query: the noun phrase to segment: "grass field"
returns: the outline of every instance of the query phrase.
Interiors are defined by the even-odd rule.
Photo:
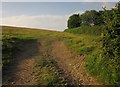
[[[81,26],[76,28],[66,29],[65,32],[71,32],[69,33],[79,34],[77,35],[82,34],[91,35],[95,35],[100,36],[103,31],[104,33],[104,25],[100,25],[102,26],[98,25],[93,26],[85,25],[81,25]]]
[[[98,35],[80,34],[78,35],[67,32],[62,32],[45,30],[35,29],[25,28],[13,27],[3,26],[2,29],[2,41],[3,41],[2,45],[3,49],[2,50],[3,55],[2,59],[3,63],[3,69],[5,69],[9,67],[13,62],[15,62],[14,60],[19,53],[21,52],[22,48],[24,48],[24,43],[27,43],[35,41],[41,41],[43,38],[46,42],[45,41],[45,46],[49,48],[49,47],[53,42],[58,41],[64,41],[69,50],[73,53],[80,56],[85,55],[87,55],[85,59],[85,66],[87,71],[92,75],[96,76],[96,78],[104,83],[109,84],[114,84],[115,82],[116,77],[110,75],[113,73],[107,72],[104,66],[105,63],[101,65],[100,66],[101,62],[100,56],[102,51],[101,49],[102,47],[102,38]],[[59,80],[57,76],[53,74],[52,73],[48,68],[45,68],[46,65],[51,65],[51,60],[45,59],[47,60],[39,60],[36,65],[38,67],[42,67],[42,71],[41,74],[46,74],[46,77],[38,78],[38,84],[47,84],[45,85],[61,83],[62,84],[66,84],[65,81],[63,81]],[[36,71],[32,73],[35,74],[38,72]],[[101,68],[104,68],[102,71],[101,72]],[[53,63],[52,67],[54,65]],[[101,73],[104,72],[106,73]]]

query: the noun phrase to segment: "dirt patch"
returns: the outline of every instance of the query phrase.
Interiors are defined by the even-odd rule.
[[[50,45],[46,44],[48,45],[45,44],[49,42],[47,40],[49,39],[44,38],[42,39],[41,40],[41,47],[40,51],[42,55],[40,56],[42,57],[48,61],[51,61],[52,65],[53,66],[49,65],[45,66],[51,71],[53,71],[53,73],[54,73],[58,76],[59,80],[63,79],[61,80],[66,82],[63,84],[62,82],[62,85],[67,85],[65,84],[70,85],[74,85],[75,82],[74,81],[70,74],[67,72],[66,71],[63,67],[59,66],[58,62],[56,61],[55,56],[52,56],[51,53],[51,45],[53,44],[48,44]],[[58,83],[57,85],[61,85],[61,82],[60,84]]]
[[[5,84],[9,85],[7,84],[23,85],[32,85],[36,84],[35,77],[36,76],[32,75],[32,71],[34,70],[34,64],[36,59],[39,58],[39,42],[35,41],[28,41],[30,42],[26,42],[22,44],[20,44],[22,50],[21,51],[17,56],[14,61],[14,64],[11,64],[11,65],[8,69],[3,71],[3,82],[4,86]]]
[[[65,71],[71,75],[74,80],[78,81],[78,83],[80,82],[84,85],[98,85],[102,83],[98,83],[98,81],[94,78],[89,76],[84,66],[85,64],[84,58],[85,59],[87,55],[84,55],[78,56],[70,52],[69,50],[65,45],[63,41],[57,41],[52,44],[51,55],[54,56],[55,60],[58,62],[59,66],[61,66]]]
[[[61,82],[62,81],[64,80],[65,84],[64,82],[65,85],[66,83],[72,85],[74,81],[73,80],[67,71],[66,73],[65,70],[66,69],[59,67],[59,65],[53,60],[51,59],[55,58],[49,54],[51,48],[50,47],[51,43],[48,47],[48,45],[46,45],[47,39],[44,38],[39,41],[41,42],[31,41],[33,42],[29,41],[31,42],[26,42],[23,44],[22,45],[21,43],[22,51],[17,57],[15,60],[14,64],[11,65],[8,70],[4,71],[3,74],[3,85],[7,85],[11,84],[16,85],[38,85],[37,80],[38,79],[45,76],[46,78],[47,76],[43,73],[41,73],[42,67],[35,67],[36,62],[38,62],[41,58],[47,61],[51,62],[51,61],[56,63],[49,64],[51,65],[48,64],[45,68],[49,69],[52,72],[56,74],[54,75],[57,75]]]
[[[99,84],[95,78],[89,76],[86,71],[84,67],[85,62],[84,61],[87,55],[78,56],[70,52],[68,48],[65,45],[63,41],[56,41],[51,44],[48,46],[44,45],[46,44],[46,42],[44,38],[39,41],[41,42],[36,41],[32,41],[24,44],[21,44],[23,48],[20,48],[23,50],[16,59],[14,64],[10,66],[10,68],[4,72],[3,73],[3,84],[7,84],[24,85],[36,85],[36,78],[39,78],[40,75],[33,75],[33,73],[31,72],[35,71],[40,70],[33,65],[39,60],[37,59],[44,58],[45,58],[49,60],[53,59],[57,62],[56,63],[53,68],[55,68],[56,69],[52,69],[52,67],[48,66],[47,67],[54,71],[52,72],[57,72],[56,75],[58,72],[59,77],[63,77],[67,82],[68,84],[75,85],[81,85],[82,82],[82,85],[99,85]]]

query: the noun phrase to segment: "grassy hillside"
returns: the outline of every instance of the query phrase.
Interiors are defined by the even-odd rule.
[[[65,32],[68,32],[76,34],[81,34],[94,35],[99,35],[99,37],[104,30],[104,26],[100,26],[96,25],[97,26],[91,26],[83,25],[81,26],[76,28],[66,29]]]
[[[47,31],[49,30],[30,29],[28,28],[10,27],[4,26],[2,28],[3,31],[2,36],[3,45],[2,43],[3,51],[3,55],[2,59],[3,63],[3,67],[7,68],[10,64],[14,62],[14,58],[15,59],[17,54],[19,54],[24,46],[25,43],[29,43],[31,41],[38,41],[44,38],[45,40],[46,38],[46,46],[49,45],[55,41],[61,40],[65,42],[67,47],[71,50],[71,52],[75,53],[77,55],[87,55],[85,59],[86,64],[86,68],[91,75],[96,75],[98,79],[103,81],[104,82],[108,84],[114,84],[116,80],[117,77],[111,75],[114,73],[109,72],[113,70],[108,71],[105,66],[106,66],[106,61],[101,61],[101,56],[102,38],[99,36],[95,36],[95,35],[100,35],[101,33],[101,30],[100,31],[100,32],[96,31],[95,32],[97,33],[91,32],[90,33],[91,29],[92,28],[83,26],[75,30],[74,29],[66,30],[68,32]],[[73,34],[67,32],[79,33],[83,32],[81,33],[83,34],[77,35]],[[48,77],[49,79],[54,78],[54,76],[50,77]],[[95,29],[100,28],[100,29],[102,28],[96,26]],[[85,29],[86,28],[88,28],[88,32],[85,31]],[[45,65],[41,65],[41,62],[39,62],[41,67]],[[39,83],[41,83],[41,79],[39,79]],[[50,71],[44,71],[47,73]],[[94,35],[92,35],[90,34],[96,34]],[[81,29],[84,29],[84,30],[80,30]],[[79,31],[77,32],[78,29]],[[42,64],[44,63],[43,61]],[[50,74],[51,76],[51,71]],[[50,81],[52,84],[51,80]],[[86,33],[83,33],[84,32]]]

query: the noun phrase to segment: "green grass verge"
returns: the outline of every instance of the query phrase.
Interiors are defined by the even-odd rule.
[[[99,80],[103,82],[104,84],[111,85],[119,85],[120,83],[119,82],[119,78],[117,74],[118,73],[116,69],[115,71],[115,67],[111,67],[110,62],[107,60],[102,58],[101,56],[102,52],[99,50],[95,50],[97,51],[93,51],[89,58],[86,60],[86,68],[87,68],[89,73],[92,75],[97,77],[98,79]]]
[[[66,29],[65,32],[68,32],[76,34],[81,34],[94,35],[99,35],[99,37],[104,30],[104,26],[99,26],[95,25],[97,26],[92,26],[82,25],[82,26],[75,28],[70,29]]]

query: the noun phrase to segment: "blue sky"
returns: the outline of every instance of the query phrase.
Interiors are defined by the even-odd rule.
[[[102,3],[98,2],[85,2],[87,3],[83,2],[5,2],[1,5],[3,5],[3,17],[13,16],[22,15],[32,15],[30,16],[34,15],[32,16],[37,15],[68,15],[70,14],[79,11],[77,12],[81,11],[82,12],[86,10],[91,10],[93,9],[98,10],[102,10],[102,7],[104,3],[100,2]],[[110,3],[109,4],[108,8],[110,8],[110,7],[115,5],[116,4],[112,2]],[[7,14],[8,12],[10,14]],[[6,11],[7,13],[5,13]]]
[[[0,20],[2,20],[2,24],[5,25],[17,26],[24,27],[32,27],[46,29],[62,31],[63,30],[66,28],[67,28],[67,21],[69,16],[75,13],[79,13],[81,14],[86,10],[102,10],[102,7],[105,6],[109,9],[115,6],[116,2],[2,2],[2,18]]]

